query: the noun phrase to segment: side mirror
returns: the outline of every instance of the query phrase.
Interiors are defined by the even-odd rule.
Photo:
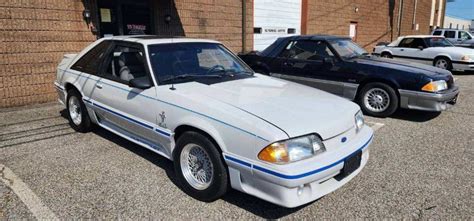
[[[422,46],[418,46],[418,49],[423,50],[425,48]]]
[[[129,87],[141,89],[147,89],[153,86],[152,85],[152,84],[148,77],[141,77],[143,78],[139,78],[131,79],[129,82]]]
[[[331,64],[331,65],[335,63],[335,59],[331,57],[324,57],[323,60],[324,63]]]

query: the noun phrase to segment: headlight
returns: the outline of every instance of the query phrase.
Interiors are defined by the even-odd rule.
[[[421,90],[431,92],[436,92],[448,89],[448,87],[446,81],[442,80],[438,80],[440,81],[433,81],[423,86]]]
[[[321,153],[326,150],[322,141],[316,134],[311,134],[300,137],[294,138],[287,140],[273,143],[263,149],[258,155],[258,159],[265,161],[278,164],[283,164],[297,161],[308,158]]]
[[[355,122],[356,128],[356,132],[359,132],[362,127],[363,127],[365,123],[363,113],[359,110],[355,115]]]
[[[467,55],[465,55],[461,57],[461,60],[464,61],[470,61],[471,59],[471,57]]]

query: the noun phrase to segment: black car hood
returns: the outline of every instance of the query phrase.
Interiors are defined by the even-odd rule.
[[[449,71],[438,68],[432,66],[416,63],[384,58],[375,57],[371,56],[372,57],[368,57],[354,58],[352,61],[362,64],[379,67],[393,69],[427,75],[431,77],[439,77],[448,75],[452,75]]]

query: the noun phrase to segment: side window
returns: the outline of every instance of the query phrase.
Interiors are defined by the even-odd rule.
[[[437,30],[439,31],[435,31],[434,30],[433,35],[439,36],[442,35],[442,31],[441,31]]]
[[[111,53],[107,62],[105,71],[103,76],[106,78],[124,83],[128,83],[130,80],[138,78],[147,78],[148,76],[146,71],[146,67],[144,61],[144,55],[142,51],[138,48],[118,45],[116,45]]]
[[[326,57],[334,57],[334,55],[330,49],[329,49],[327,44],[323,41],[301,40],[303,41],[295,41],[294,43],[290,43],[287,47],[284,52],[288,58],[294,59],[305,60],[321,60]]]
[[[93,48],[79,59],[71,68],[71,69],[91,74],[97,75],[99,71],[100,65],[101,64],[110,45],[110,41],[104,41],[99,44]]]
[[[423,47],[421,48],[426,48],[426,44],[425,44],[423,39],[421,38],[415,38],[411,45],[411,48],[418,48]]]
[[[403,39],[399,44],[398,47],[401,47],[410,48],[414,40],[414,38],[407,38]]]
[[[447,38],[455,38],[455,31],[445,31],[444,36]]]
[[[467,32],[463,31],[459,31],[459,38],[463,40],[470,39],[471,39],[471,37]]]

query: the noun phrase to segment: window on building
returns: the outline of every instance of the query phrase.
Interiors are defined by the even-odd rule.
[[[101,64],[110,45],[110,41],[103,41],[88,52],[79,59],[71,68],[71,69],[91,74],[95,74],[95,75],[99,74],[100,63]]]
[[[254,27],[254,34],[261,34],[262,32],[262,28],[260,27]]]
[[[455,38],[455,31],[445,31],[444,36],[447,38]]]
[[[290,34],[295,34],[296,33],[296,29],[294,28],[288,28],[288,29],[287,33]]]

